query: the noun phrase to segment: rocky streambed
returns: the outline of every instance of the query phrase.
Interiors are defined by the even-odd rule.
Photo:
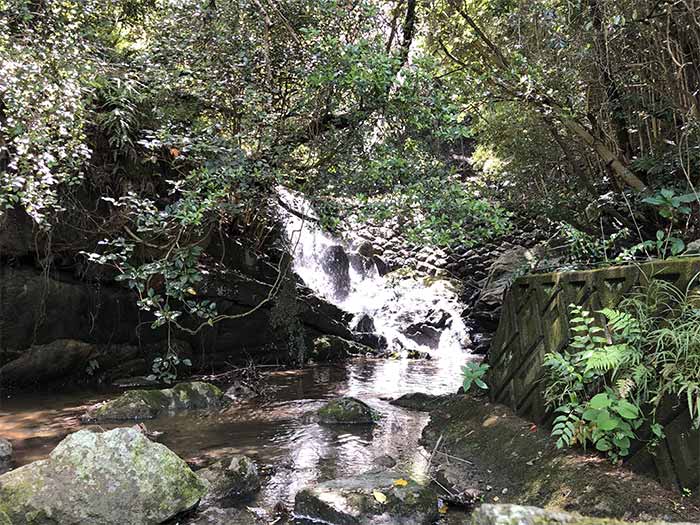
[[[74,403],[72,417],[65,406],[54,418],[19,412],[13,420],[3,408],[0,428],[9,432],[15,446],[14,469],[0,477],[0,524],[195,524],[206,525],[293,523],[420,525],[436,523],[512,524],[517,523],[616,523],[565,513],[569,510],[603,518],[657,521],[700,521],[700,511],[687,501],[662,489],[656,483],[612,466],[595,457],[558,452],[544,433],[508,411],[481,398],[457,395],[454,374],[441,373],[433,361],[356,360],[341,368],[321,367],[303,372],[270,373],[266,379],[271,392],[266,399],[243,400],[225,394],[225,389],[203,382],[185,383],[163,390],[129,390],[92,406]],[[66,436],[46,455],[34,449],[35,461],[28,462],[33,444],[19,436],[24,425],[49,429],[66,425]],[[416,393],[418,385],[429,385],[428,392]]]

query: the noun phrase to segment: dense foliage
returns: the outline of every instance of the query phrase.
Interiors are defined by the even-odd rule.
[[[700,296],[695,284],[697,275],[683,291],[660,279],[653,279],[626,298],[614,309],[605,308],[599,313],[606,322],[601,325],[592,313],[579,306],[571,305],[571,327],[573,338],[566,350],[545,355],[545,399],[549,407],[557,413],[553,430],[559,446],[586,445],[590,443],[616,460],[628,455],[634,441],[643,437],[638,431],[643,430],[652,446],[663,436],[663,428],[656,419],[656,410],[660,405],[681,403],[687,406],[694,428],[700,426]]]
[[[625,226],[630,233],[629,245],[655,237],[656,230],[665,230],[643,194],[646,188],[667,188],[696,199],[685,203],[697,212],[698,134],[698,12],[693,2],[539,1],[535,2],[438,0],[353,1],[263,0],[134,0],[73,2],[5,0],[0,4],[0,158],[3,206],[20,205],[47,229],[60,211],[85,202],[83,191],[120,200],[131,192],[140,198],[179,199],[178,185],[183,177],[221,178],[202,199],[204,222],[222,215],[213,210],[228,198],[227,217],[245,215],[247,206],[281,182],[313,198],[327,226],[340,226],[349,214],[381,221],[394,216],[416,240],[447,245],[503,234],[509,227],[508,213],[570,224],[584,233],[607,236]],[[698,220],[694,215],[678,225],[680,238],[695,235]]]

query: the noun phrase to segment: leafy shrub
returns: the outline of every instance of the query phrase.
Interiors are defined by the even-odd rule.
[[[630,446],[637,437],[635,433],[645,422],[649,423],[651,434],[650,444],[663,437],[663,429],[656,419],[656,409],[665,398],[676,398],[686,404],[695,428],[700,426],[700,294],[692,288],[696,277],[684,291],[662,280],[653,279],[623,300],[616,309],[605,308],[599,312],[605,320],[604,326],[599,326],[592,313],[576,305],[570,305],[572,340],[562,352],[550,353],[545,356],[544,396],[547,406],[556,413],[552,434],[560,447],[591,444],[598,450],[606,453],[615,462],[629,454]]]
[[[481,389],[487,390],[489,386],[485,383],[484,378],[490,366],[485,363],[479,363],[471,362],[462,367],[463,379],[463,386],[465,393],[468,392],[474,384]]]

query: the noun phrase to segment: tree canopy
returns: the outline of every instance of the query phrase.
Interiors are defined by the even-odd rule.
[[[693,0],[536,0],[313,0],[121,0],[113,1],[0,0],[0,206],[23,208],[45,230],[69,216],[100,238],[122,238],[158,246],[174,236],[193,242],[222,219],[246,228],[253,224],[262,198],[280,184],[302,191],[314,202],[327,227],[338,227],[349,214],[365,219],[397,218],[414,239],[445,246],[501,236],[516,220],[565,221],[587,231],[600,231],[599,218],[606,217],[605,227],[655,230],[659,222],[643,199],[663,188],[681,195],[695,194],[698,182],[700,77],[700,9]],[[692,233],[698,219],[692,216],[681,228]]]

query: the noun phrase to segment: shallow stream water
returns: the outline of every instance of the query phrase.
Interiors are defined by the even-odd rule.
[[[268,373],[264,380],[270,391],[265,399],[236,404],[218,414],[181,414],[144,422],[149,431],[164,432],[160,441],[196,467],[207,464],[218,457],[234,453],[247,454],[256,459],[266,473],[262,492],[250,505],[270,509],[280,502],[290,508],[297,491],[318,481],[359,474],[376,467],[375,458],[388,454],[398,461],[397,469],[416,479],[425,478],[428,453],[417,444],[429,414],[402,409],[389,404],[389,400],[406,393],[419,391],[437,394],[455,392],[460,385],[459,366],[468,357],[455,355],[429,360],[394,359],[390,360],[359,359],[337,367],[313,367],[306,370]],[[113,396],[114,392],[84,392],[57,394],[50,392],[18,395],[0,400],[0,426],[3,436],[14,442],[16,467],[45,457],[65,435],[83,428],[111,428],[118,425],[89,426],[80,424],[79,417],[88,405]],[[321,406],[323,400],[348,394],[362,399],[382,414],[381,422],[373,428],[361,426],[327,427],[311,422],[302,416]]]

